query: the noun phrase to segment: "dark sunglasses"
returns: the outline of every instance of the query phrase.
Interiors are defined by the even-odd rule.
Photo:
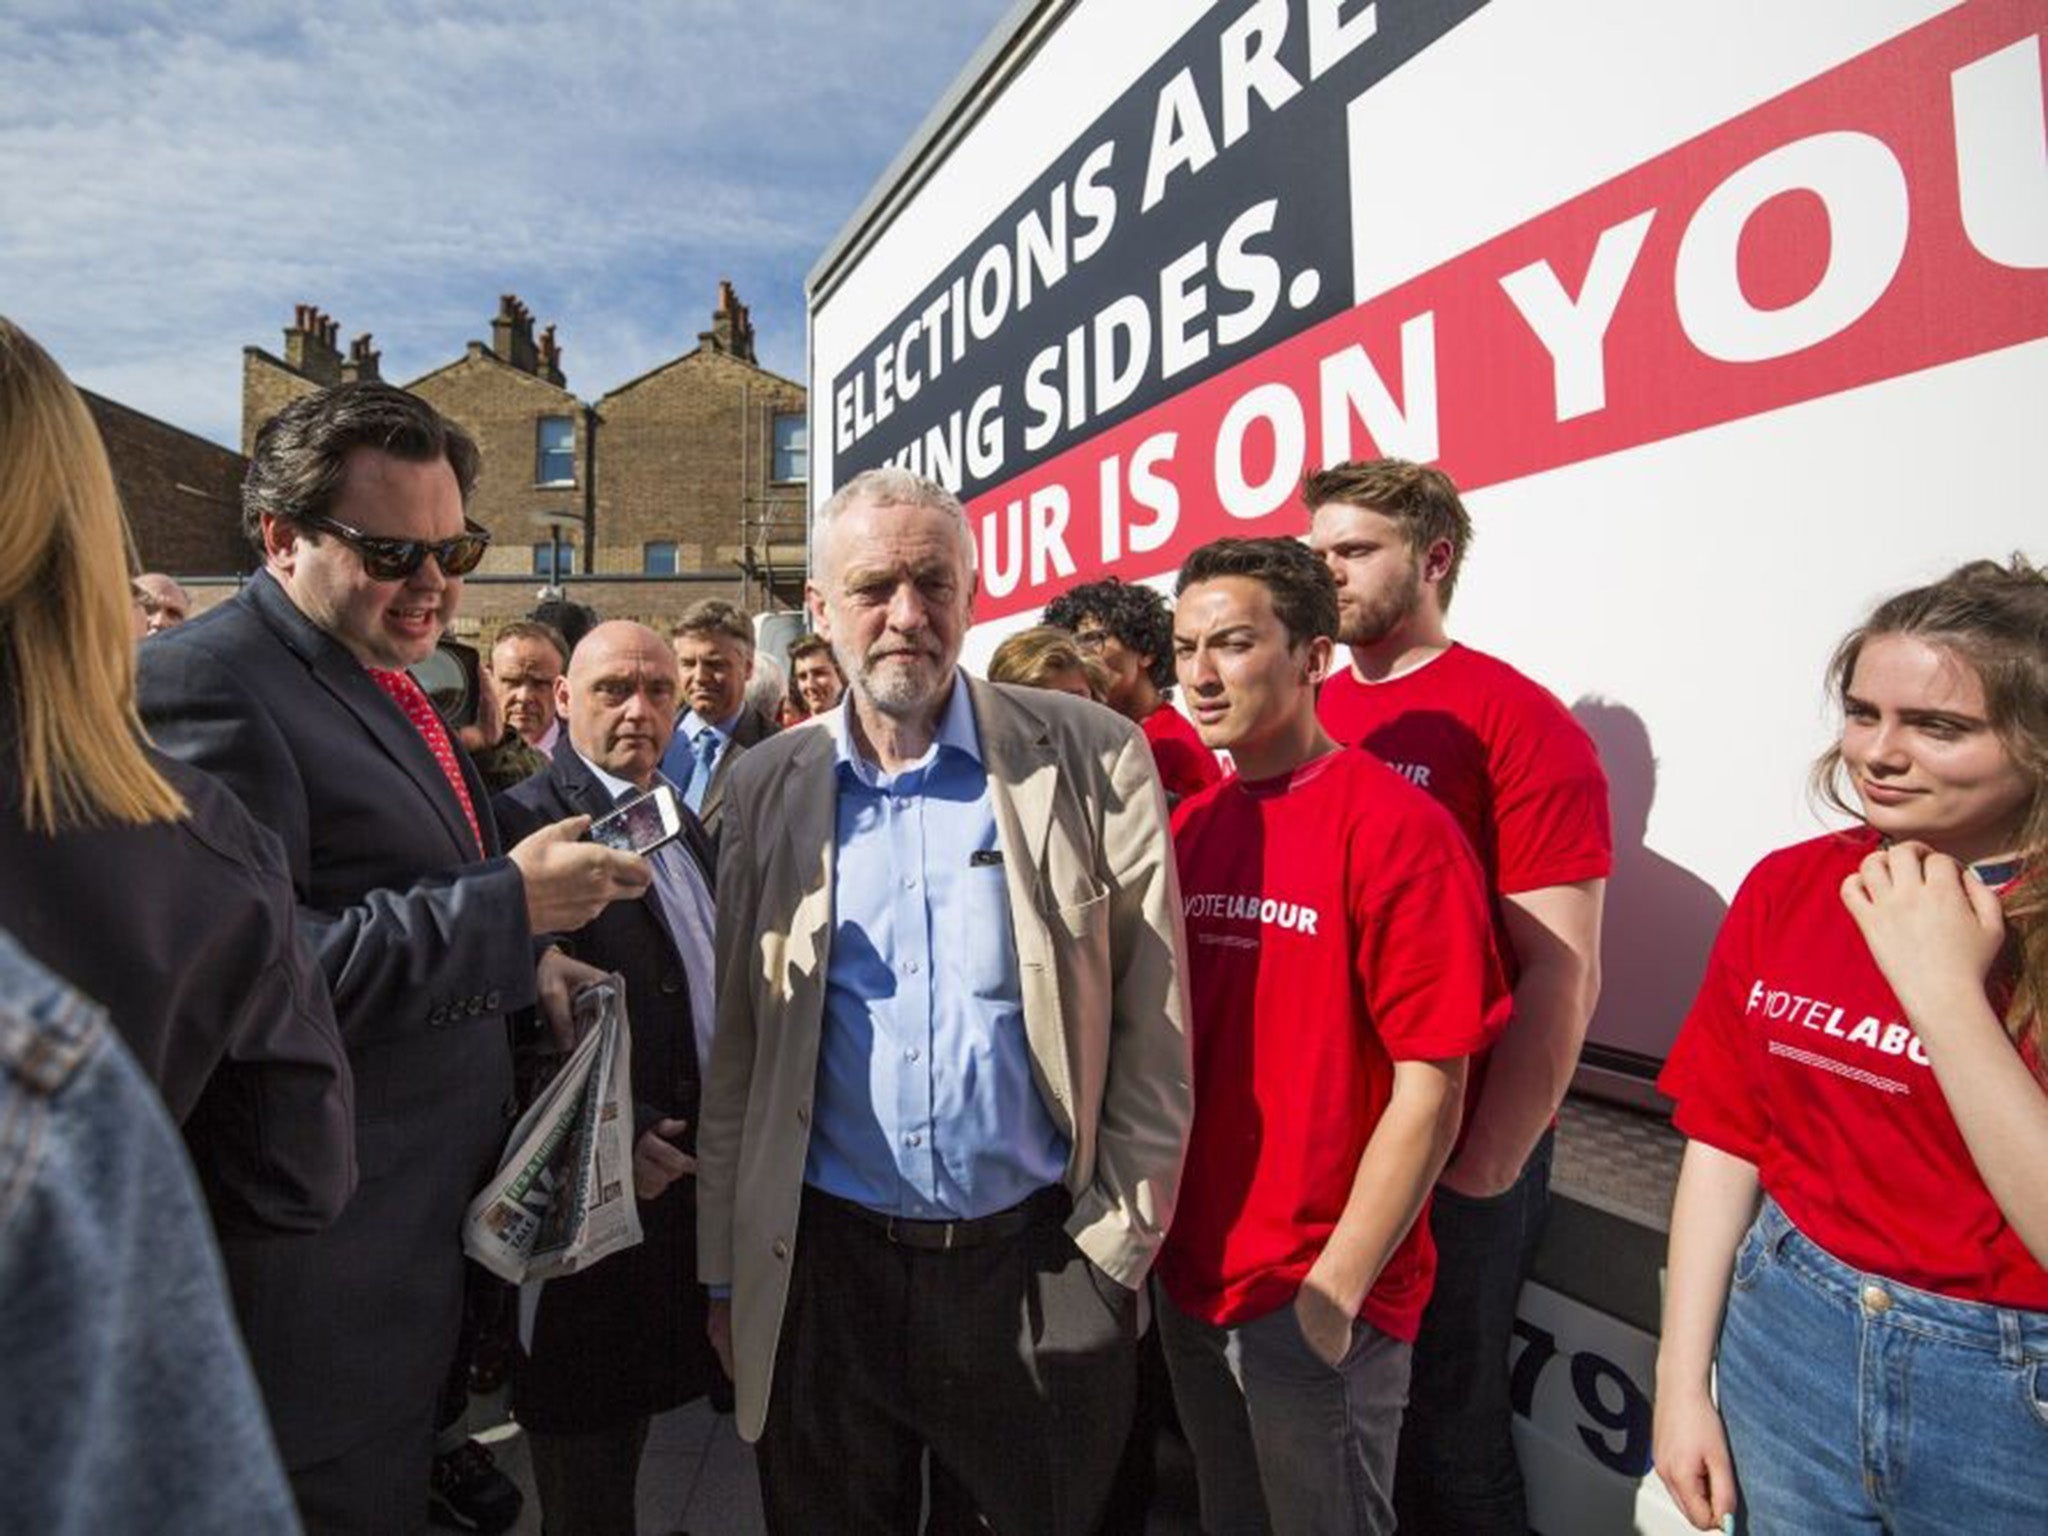
[[[368,535],[328,517],[314,514],[299,516],[294,520],[309,528],[332,534],[358,553],[365,573],[376,581],[398,581],[410,578],[431,554],[444,576],[460,577],[475,569],[488,549],[491,535],[485,528],[465,518],[466,533],[437,543]]]

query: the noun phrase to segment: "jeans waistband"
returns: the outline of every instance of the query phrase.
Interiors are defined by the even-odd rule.
[[[804,1203],[811,1209],[853,1219],[857,1224],[873,1229],[892,1244],[927,1251],[950,1251],[975,1247],[1015,1236],[1036,1225],[1063,1221],[1072,1209],[1071,1197],[1063,1185],[1049,1185],[1010,1208],[978,1218],[927,1220],[894,1216],[809,1186],[804,1189]]]
[[[1775,1200],[1766,1195],[1757,1218],[1757,1232],[1771,1256],[1809,1284],[1857,1307],[1865,1324],[1899,1328],[1962,1347],[1998,1354],[2009,1364],[2048,1359],[2048,1313],[2005,1308],[1924,1291],[1882,1275],[1857,1270],[1812,1241],[1796,1227]]]

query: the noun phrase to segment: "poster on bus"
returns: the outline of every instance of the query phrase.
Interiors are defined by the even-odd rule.
[[[1456,638],[1509,659],[1571,705],[1599,743],[1615,790],[1617,856],[1598,1043],[1649,1061],[1664,1055],[1728,895],[1761,854],[1819,829],[1806,772],[1831,729],[1821,676],[1834,642],[1878,597],[1975,557],[2043,547],[2048,487],[2048,185],[2041,6],[2022,0],[1762,0],[1646,6],[1627,0],[1233,0],[1212,5],[1083,0],[1021,9],[811,279],[813,497],[874,464],[907,464],[961,493],[978,543],[979,594],[970,665],[1066,587],[1110,573],[1166,587],[1187,551],[1212,537],[1303,533],[1302,474],[1345,458],[1393,455],[1440,463],[1465,489],[1477,532],[1449,619]]]

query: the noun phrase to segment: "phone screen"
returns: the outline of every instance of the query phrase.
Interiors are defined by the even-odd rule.
[[[675,812],[672,792],[664,786],[634,800],[594,823],[587,834],[591,840],[622,850],[644,854],[658,848],[680,832],[680,819]]]

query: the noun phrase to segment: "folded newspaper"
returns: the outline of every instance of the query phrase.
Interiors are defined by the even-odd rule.
[[[579,1042],[558,1073],[513,1129],[501,1166],[469,1207],[464,1224],[464,1250],[487,1270],[515,1284],[573,1273],[643,1239],[632,1180],[633,1126],[629,1031],[622,978],[615,974],[578,992],[573,1005]]]

